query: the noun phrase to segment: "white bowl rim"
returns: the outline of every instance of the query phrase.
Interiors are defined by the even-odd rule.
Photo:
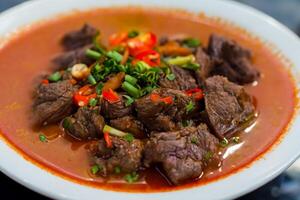
[[[298,114],[294,120],[292,125],[280,143],[260,159],[251,164],[251,166],[236,173],[217,181],[198,187],[194,187],[183,190],[159,193],[132,193],[108,191],[79,184],[54,175],[26,160],[18,153],[9,146],[4,140],[0,140],[0,170],[7,175],[16,181],[33,190],[46,196],[57,199],[93,199],[99,197],[105,199],[118,200],[122,199],[126,200],[157,199],[163,200],[168,199],[178,200],[188,197],[192,200],[201,198],[204,199],[232,199],[244,194],[255,189],[269,181],[275,177],[295,161],[300,154],[300,146],[297,142],[299,138],[297,131],[300,127],[300,118]],[[252,8],[239,3],[227,0],[187,0],[183,1],[163,0],[146,0],[142,1],[136,0],[104,0],[100,1],[94,0],[65,0],[64,2],[60,0],[34,0],[23,3],[0,14],[0,35],[3,36],[13,32],[21,27],[41,19],[44,19],[76,8],[85,9],[97,6],[107,7],[117,5],[127,5],[156,6],[180,8],[192,12],[198,13],[202,11],[209,16],[217,16],[235,24],[247,30],[262,39],[275,45],[280,52],[284,52],[284,56],[294,64],[293,73],[297,77],[297,71],[300,71],[300,58],[297,54],[300,50],[300,41],[297,36],[284,26],[272,18]],[[297,86],[299,89],[299,82]]]

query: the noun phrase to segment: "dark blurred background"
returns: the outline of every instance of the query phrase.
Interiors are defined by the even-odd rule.
[[[241,200],[300,200],[300,161],[297,161],[294,165],[290,167],[287,171],[282,174],[269,183],[255,191],[238,199]],[[273,17],[285,25],[300,36],[300,0],[235,0],[245,4],[249,5],[258,9]],[[0,172],[0,184],[1,198],[6,199],[5,197],[9,197],[8,199],[47,199],[29,190],[8,178]],[[5,10],[13,6],[26,1],[27,0],[0,0],[0,12]]]

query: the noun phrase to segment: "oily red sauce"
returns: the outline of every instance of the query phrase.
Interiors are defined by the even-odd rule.
[[[182,12],[151,9],[144,10],[140,8],[109,8],[82,12],[75,12],[69,15],[59,17],[53,20],[37,24],[18,34],[0,49],[0,82],[1,88],[0,111],[0,127],[4,137],[19,150],[32,160],[53,172],[81,183],[92,185],[105,189],[119,191],[142,192],[150,192],[167,191],[200,185],[237,171],[256,159],[272,145],[283,134],[295,111],[296,101],[295,85],[281,60],[273,54],[260,42],[252,38],[244,32],[229,25],[225,25],[217,20],[209,19],[203,16],[196,16]],[[54,125],[38,130],[30,127],[30,107],[32,103],[31,94],[33,87],[34,79],[42,73],[49,71],[51,59],[62,50],[59,44],[60,38],[67,32],[81,27],[85,21],[101,29],[102,37],[105,43],[109,35],[115,32],[132,29],[145,30],[150,30],[159,36],[163,35],[184,34],[200,38],[205,46],[211,33],[217,33],[233,39],[242,45],[251,49],[254,55],[254,63],[263,75],[256,86],[246,86],[246,90],[256,98],[259,115],[256,123],[240,134],[242,140],[239,144],[229,147],[223,154],[224,159],[222,165],[219,169],[207,169],[201,179],[178,187],[172,186],[155,170],[147,170],[141,174],[141,180],[134,184],[126,184],[121,177],[115,177],[108,180],[92,177],[89,173],[90,160],[86,149],[88,144],[75,141],[64,136],[58,126]],[[39,132],[43,132],[49,139],[49,143],[44,143],[39,140]]]

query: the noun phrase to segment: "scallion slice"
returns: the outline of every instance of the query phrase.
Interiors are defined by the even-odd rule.
[[[121,62],[123,58],[123,56],[119,53],[116,51],[110,51],[106,53],[108,54],[106,55],[110,58],[111,58],[116,61],[119,62]]]
[[[87,79],[90,84],[93,85],[97,84],[97,82],[92,74],[90,74]]]
[[[101,54],[99,52],[89,49],[87,49],[86,52],[86,56],[92,59],[97,60],[101,57]]]
[[[49,81],[54,82],[59,82],[57,81],[61,80],[62,77],[60,72],[56,72],[52,74],[48,77],[48,79]]]
[[[137,81],[137,79],[135,77],[128,75],[125,76],[125,81],[126,81],[133,85],[136,85]]]
[[[114,136],[121,137],[123,137],[127,135],[128,134],[124,132],[114,128],[108,125],[105,125],[103,129],[103,133],[104,132],[108,133]]]
[[[129,83],[130,82],[125,81],[124,83],[123,81],[122,87],[129,95],[135,98],[139,98],[140,96],[140,90],[136,88],[136,87]]]

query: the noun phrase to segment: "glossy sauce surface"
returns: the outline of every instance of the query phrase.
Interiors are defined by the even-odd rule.
[[[183,12],[134,8],[109,8],[75,13],[65,16],[57,17],[56,19],[35,25],[20,33],[0,49],[0,82],[1,88],[0,111],[0,129],[6,139],[30,158],[39,163],[46,168],[59,174],[85,184],[91,184],[101,188],[120,191],[145,192],[165,191],[195,186],[211,181],[234,172],[253,161],[276,141],[284,131],[290,121],[295,109],[296,100],[295,93],[295,87],[289,73],[284,67],[283,63],[258,41],[250,37],[240,30],[203,16],[195,16]],[[151,31],[160,36],[164,35],[185,34],[201,39],[203,45],[207,45],[208,38],[211,33],[217,33],[233,39],[243,46],[250,48],[253,52],[254,57],[253,61],[255,65],[262,73],[262,77],[255,86],[246,86],[246,90],[255,97],[259,114],[257,122],[240,134],[241,142],[230,147],[224,152],[222,166],[217,170],[213,169],[207,170],[200,180],[176,187],[172,186],[155,170],[149,170],[142,173],[140,181],[134,184],[126,184],[120,176],[106,180],[89,175],[90,160],[86,150],[88,143],[78,142],[64,136],[57,125],[48,126],[40,130],[33,129],[30,124],[30,110],[32,102],[31,95],[35,77],[50,71],[51,59],[62,50],[59,44],[61,37],[67,32],[81,27],[86,21],[101,30],[102,38],[105,43],[109,35],[118,31],[134,29]],[[49,142],[44,143],[39,140],[40,131],[48,137]]]

